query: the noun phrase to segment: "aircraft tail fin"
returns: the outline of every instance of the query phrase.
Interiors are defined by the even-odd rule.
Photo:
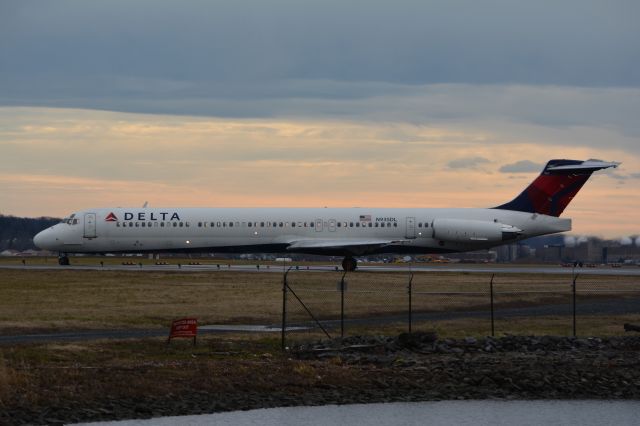
[[[549,161],[540,175],[519,195],[511,201],[507,203],[493,208],[543,214],[558,217],[564,210],[588,179],[594,171],[619,166],[619,162],[607,162],[592,159],[584,161],[559,159]]]

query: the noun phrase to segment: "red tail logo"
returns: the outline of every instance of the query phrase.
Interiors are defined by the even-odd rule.
[[[116,216],[113,212],[112,212],[106,216],[105,221],[111,222],[115,221],[119,221],[118,220]]]
[[[558,217],[564,210],[588,179],[594,171],[617,166],[621,163],[613,162],[607,162],[592,159],[584,161],[574,160],[555,159],[548,162],[543,171],[521,194],[510,202],[497,207],[499,209],[545,214]]]

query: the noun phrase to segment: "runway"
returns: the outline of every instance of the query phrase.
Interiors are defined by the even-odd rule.
[[[266,273],[281,273],[285,270],[290,268],[294,271],[325,272],[343,272],[337,265],[324,265],[302,266],[289,263],[284,265],[244,264],[207,264],[193,265],[176,263],[167,265],[150,265],[146,264],[122,265],[72,265],[68,266],[50,265],[0,265],[0,269],[25,270],[65,270],[108,271],[157,272],[161,271],[174,272],[209,272],[224,271]],[[486,265],[466,264],[433,265],[385,264],[373,265],[358,265],[358,271],[369,272],[401,272],[438,273],[442,272],[453,273],[476,273],[497,274],[501,273],[514,274],[537,274],[570,275],[574,273],[574,268],[569,267],[538,265],[529,266],[519,265],[493,264]],[[575,273],[583,275],[640,276],[640,267],[634,266],[627,267],[613,267],[575,268]]]

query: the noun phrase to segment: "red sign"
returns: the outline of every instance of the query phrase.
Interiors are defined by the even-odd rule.
[[[197,319],[193,318],[183,318],[185,319],[176,320],[172,322],[171,331],[170,330],[169,340],[173,338],[178,338],[182,337],[187,338],[194,338],[194,343],[197,333]]]
[[[105,221],[114,222],[112,221],[117,221],[117,219],[116,215],[112,212],[111,212],[106,216]]]

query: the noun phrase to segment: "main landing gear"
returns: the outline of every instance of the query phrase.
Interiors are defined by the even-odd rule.
[[[357,263],[355,259],[352,257],[348,256],[343,259],[342,263],[342,267],[344,271],[351,272],[356,270],[357,268]]]
[[[69,258],[66,254],[61,253],[58,258],[58,261],[59,265],[63,266],[67,266],[70,265]]]

